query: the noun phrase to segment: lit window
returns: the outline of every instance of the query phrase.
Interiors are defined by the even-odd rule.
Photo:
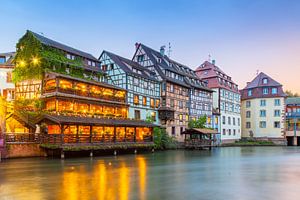
[[[179,120],[182,121],[183,119],[183,115],[181,113],[179,116]]]
[[[155,107],[154,103],[154,99],[151,98],[150,101],[150,105],[153,109]]]
[[[156,99],[156,108],[159,108],[160,104],[160,100],[158,99]]]
[[[143,106],[147,106],[147,97],[143,97]]]
[[[134,104],[138,105],[139,103],[139,96],[138,95],[134,95]]]

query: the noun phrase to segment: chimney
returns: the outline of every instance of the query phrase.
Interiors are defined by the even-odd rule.
[[[249,82],[245,83],[248,85],[251,83]]]
[[[215,65],[216,61],[214,60],[212,60],[212,64]]]
[[[163,57],[165,54],[165,47],[167,46],[161,46],[160,49],[160,53]]]
[[[135,44],[135,48],[138,49],[139,45],[139,43],[137,41]]]

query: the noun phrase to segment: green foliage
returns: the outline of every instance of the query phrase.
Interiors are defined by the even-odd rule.
[[[82,66],[83,66],[83,62],[81,58],[77,57],[73,60],[66,58],[65,53],[57,49],[47,46],[43,45],[32,33],[28,31],[19,41],[17,45],[17,50],[14,62],[16,66],[13,72],[13,81],[16,83],[24,80],[37,79],[41,79],[45,71],[54,71],[58,73],[67,74],[66,70],[66,66],[70,66],[70,75],[73,75],[79,78],[84,78]],[[36,62],[33,61],[36,60]]]
[[[287,90],[284,92],[286,93],[288,97],[299,97],[300,96],[297,92],[295,93],[291,92],[293,91]]]
[[[196,120],[190,120],[188,124],[188,127],[191,128],[206,128],[207,117],[206,116],[202,116]]]

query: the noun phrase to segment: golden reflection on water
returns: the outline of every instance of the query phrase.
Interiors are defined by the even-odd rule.
[[[140,198],[138,199],[145,199],[146,191],[146,182],[147,170],[146,161],[144,157],[138,157],[137,159],[138,163],[139,179],[140,194]]]
[[[92,167],[89,172],[87,166],[71,167],[66,167],[63,173],[62,178],[61,194],[60,199],[74,200],[89,199],[97,199],[102,200],[107,199],[112,200],[116,199],[121,200],[126,200],[130,199],[130,189],[135,186],[130,184],[135,182],[130,180],[133,175],[133,172],[130,167],[126,165],[126,161],[122,161],[111,164],[110,162],[103,162],[93,163]],[[137,157],[133,164],[137,169],[138,176],[137,178],[136,187],[139,188],[139,199],[146,199],[146,176],[147,171],[146,162],[145,158],[141,157]]]

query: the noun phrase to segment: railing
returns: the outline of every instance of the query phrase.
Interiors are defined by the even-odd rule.
[[[84,144],[91,143],[95,144],[96,143],[110,143],[135,142],[151,142],[153,141],[151,136],[146,136],[141,140],[135,141],[133,137],[116,137],[116,138],[112,135],[92,136],[88,134],[83,134],[79,135],[69,134],[62,135],[58,134],[43,134],[45,135],[40,135],[40,142],[42,143],[55,144],[70,143],[68,144],[80,143]]]
[[[59,88],[49,88],[44,89],[43,94],[51,93],[57,91],[63,93],[75,95],[86,97],[90,97],[100,99],[111,101],[116,101],[120,102],[125,103],[125,97],[123,98],[106,95],[98,94],[91,92],[87,91],[75,90],[76,89],[63,88],[57,87]]]
[[[194,139],[190,140],[186,140],[185,142],[185,146],[188,147],[195,147],[208,146],[212,146],[212,144],[213,140],[203,140],[197,139]]]
[[[6,133],[5,138],[6,142],[9,143],[34,143],[32,142],[38,143],[40,140],[40,138],[38,134],[30,133]]]

